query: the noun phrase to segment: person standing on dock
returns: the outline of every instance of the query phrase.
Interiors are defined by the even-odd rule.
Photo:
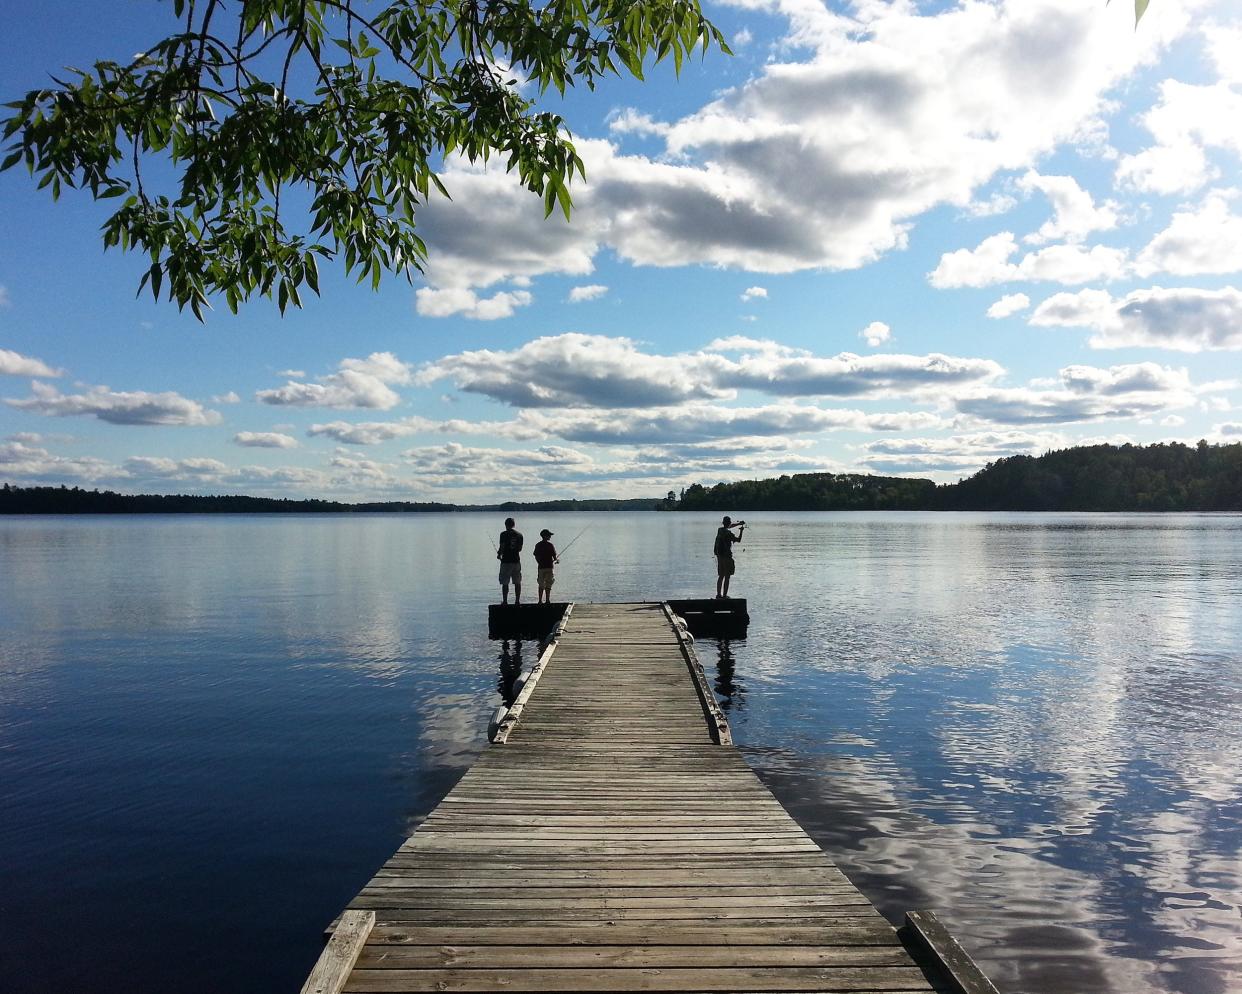
[[[718,569],[716,599],[728,599],[730,580],[735,571],[732,544],[741,542],[745,526],[745,521],[733,523],[727,514],[722,520],[722,526],[717,530],[714,546],[714,554],[717,560]],[[739,533],[735,536],[732,531],[735,527]]]
[[[502,594],[502,604],[507,604],[510,581],[514,587],[514,603],[519,605],[521,593],[521,568],[520,555],[524,542],[522,534],[516,530],[514,518],[506,518],[505,523],[505,530],[500,534],[496,554],[500,561],[499,578]]]
[[[540,531],[541,540],[534,548],[533,553],[537,563],[538,603],[551,603],[551,589],[555,581],[554,574],[554,564],[558,561],[556,549],[550,540],[554,533],[546,528]]]

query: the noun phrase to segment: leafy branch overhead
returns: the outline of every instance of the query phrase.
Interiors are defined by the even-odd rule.
[[[222,294],[231,310],[257,293],[299,307],[302,287],[318,293],[318,260],[343,257],[346,271],[377,286],[385,270],[411,277],[427,260],[427,248],[415,229],[418,209],[434,191],[449,196],[438,174],[447,155],[483,163],[497,157],[551,211],[571,212],[570,181],[585,170],[560,116],[540,110],[523,91],[542,93],[625,73],[641,79],[645,63],[671,58],[677,70],[695,49],[729,48],[693,0],[279,0],[171,0],[178,29],[126,64],[102,60],[6,106],[4,170],[22,163],[55,198],[66,187],[85,188],[97,199],[118,198],[120,206],[103,225],[104,244],[148,253],[151,262],[140,284],[201,316],[211,294]]]

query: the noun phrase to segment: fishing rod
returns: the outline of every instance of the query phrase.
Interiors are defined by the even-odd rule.
[[[558,563],[563,557],[589,527],[589,524],[582,529],[557,557]]]

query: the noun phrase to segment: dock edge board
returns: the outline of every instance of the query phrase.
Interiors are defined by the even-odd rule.
[[[909,911],[898,933],[907,947],[927,955],[942,970],[951,983],[953,994],[1000,994],[995,986],[931,910]]]

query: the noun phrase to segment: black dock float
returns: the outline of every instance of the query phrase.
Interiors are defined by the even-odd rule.
[[[700,637],[731,639],[745,638],[750,618],[747,609],[747,602],[744,598],[722,599],[671,599],[667,601],[674,613],[683,618],[692,635]]]
[[[566,602],[547,604],[530,603],[512,604],[490,604],[488,610],[488,638],[493,639],[543,639],[551,633],[563,616],[567,606]]]

